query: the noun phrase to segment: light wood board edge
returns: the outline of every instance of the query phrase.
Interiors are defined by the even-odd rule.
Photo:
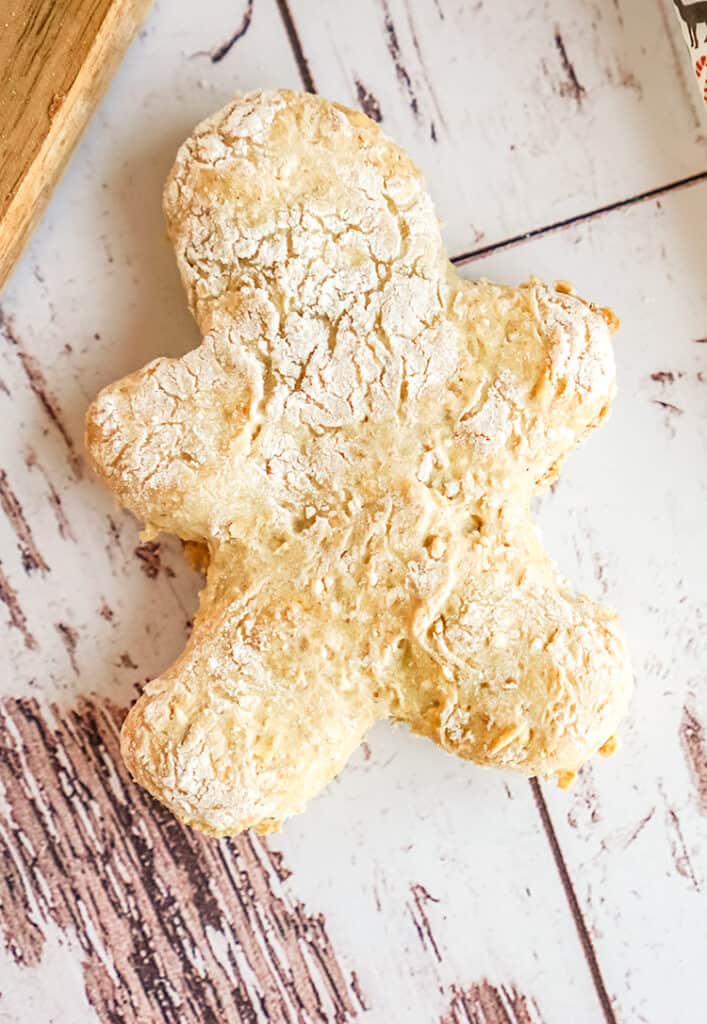
[[[27,241],[38,222],[80,136],[150,5],[150,0],[109,0],[99,28],[77,67],[73,81],[64,95],[48,94],[44,87],[29,95],[20,97],[20,102],[33,104],[47,113],[38,118],[38,130],[42,135],[38,147],[21,170],[19,181],[0,218],[0,290],[4,286]],[[89,5],[86,14],[87,19],[93,5]],[[7,183],[1,183],[7,196]],[[54,0],[41,0],[43,5]]]

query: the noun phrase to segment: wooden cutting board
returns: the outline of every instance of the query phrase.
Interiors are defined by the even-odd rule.
[[[4,283],[41,214],[73,148],[148,7],[150,0],[1,0],[0,5],[0,289]]]

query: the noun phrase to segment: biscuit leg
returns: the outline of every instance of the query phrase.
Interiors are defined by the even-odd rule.
[[[410,716],[412,728],[429,736],[450,752],[482,764],[517,770],[529,775],[571,774],[612,737],[626,711],[633,683],[626,648],[614,613],[584,596],[572,594],[547,559],[542,559],[510,580],[501,574],[484,586],[484,574],[460,572],[457,586],[421,641],[439,670],[440,706],[434,715]]]
[[[134,778],[184,822],[214,836],[234,834],[251,827],[264,832],[278,829],[285,818],[300,811],[340,770],[379,714],[357,673],[356,661],[338,625],[305,596],[284,592],[265,592],[215,613],[213,604],[203,613],[185,653],[167,673],[150,683],[127,717],[122,730],[122,754]]]

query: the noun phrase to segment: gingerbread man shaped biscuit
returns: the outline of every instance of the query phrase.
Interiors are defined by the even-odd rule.
[[[284,91],[245,94],[200,126],[180,150],[165,190],[165,212],[188,299],[204,340],[182,359],[159,359],[101,392],[87,415],[87,445],[96,469],[123,503],[155,531],[169,531],[209,549],[206,584],[187,648],[171,668],[147,686],[122,726],[122,753],[134,778],[188,824],[213,835],[276,829],[337,774],[374,721],[395,719],[465,759],[535,775],[566,777],[611,739],[626,709],[632,680],[614,613],[571,591],[544,552],[529,518],[530,498],[554,479],[565,456],[605,416],[615,387],[610,313],[533,279],[518,289],[461,280],[448,260],[421,173],[370,119],[317,97]]]

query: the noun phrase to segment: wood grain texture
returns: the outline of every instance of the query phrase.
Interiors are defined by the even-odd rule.
[[[308,20],[309,0],[288,4],[302,53],[295,52],[280,10],[285,0],[215,0],[198,12],[188,0],[157,0],[144,32],[130,49],[4,294],[0,324],[0,621],[3,649],[0,835],[5,884],[0,913],[0,1020],[5,1024],[91,1024],[121,1019],[115,1001],[145,1009],[142,1020],[205,1018],[221,1000],[220,1020],[265,1020],[264,998],[274,1019],[359,1020],[372,1024],[598,1024],[684,1024],[699,1017],[702,1001],[707,835],[706,624],[707,281],[703,272],[707,180],[672,189],[675,178],[705,171],[689,81],[682,88],[662,23],[676,28],[670,4],[530,4],[514,19],[509,4],[408,4],[428,74],[450,132],[444,153],[415,123],[404,77],[386,43],[383,6],[362,0],[356,25],[332,34],[322,6],[319,28]],[[569,795],[543,786],[544,816],[526,782],[460,764],[403,731],[379,727],[323,797],[266,843],[214,844],[189,836],[125,780],[114,750],[115,723],[146,680],[162,671],[184,644],[200,583],[170,539],[141,545],[136,525],[84,471],[80,444],[84,407],[99,387],[157,354],[178,354],[195,343],[159,210],[161,186],[179,142],[238,88],[302,85],[302,55],[316,87],[360,104],[415,150],[461,254],[537,227],[538,237],[469,260],[464,273],[518,282],[531,271],[569,280],[619,311],[619,398],[606,429],[575,455],[540,511],[546,542],[573,583],[620,608],[631,641],[638,686],[633,712],[617,758],[591,766]],[[583,100],[531,88],[528,69],[539,59],[562,61],[552,35],[556,18]],[[428,107],[404,6],[388,0],[401,60],[421,109]],[[526,132],[538,146],[561,134],[562,155],[502,152],[501,141]],[[600,82],[600,70],[623,38],[625,70],[643,90]],[[510,68],[491,90],[483,42],[506,38]],[[124,909],[122,923],[100,931],[106,892]],[[533,182],[531,205],[522,189],[500,188],[501,175]],[[477,7],[484,20],[482,38],[469,34]],[[485,218],[486,238],[476,239],[471,214]],[[614,111],[610,135],[603,134],[600,112]],[[444,15],[443,32],[417,21]],[[672,117],[674,145],[664,145],[664,126]],[[379,57],[367,64],[362,37]],[[604,213],[578,220],[594,202]]]
[[[132,784],[119,758],[118,733],[123,714],[112,705],[83,700],[73,709],[41,709],[35,700],[8,701],[0,711],[0,780],[8,813],[0,837],[2,926],[6,944],[17,964],[32,968],[42,963],[46,926],[51,923],[81,946],[85,993],[99,1020],[165,1021],[175,1024],[216,1024],[234,1013],[239,1020],[284,1024],[296,1018],[306,1024],[327,1020],[341,1024],[356,1017],[362,996],[336,959],[323,919],[309,914],[286,894],[287,867],[264,843],[249,835],[236,842],[211,843],[182,827],[148,798],[135,801]]]
[[[588,766],[569,795],[543,785],[549,812],[619,1022],[680,1022],[689,1018],[700,997],[707,870],[707,819],[704,815],[707,634],[707,546],[704,529],[707,487],[707,353],[701,341],[707,325],[707,285],[702,265],[701,227],[707,216],[707,183],[701,183],[472,263],[467,272],[505,278],[517,273],[526,259],[543,275],[562,262],[570,279],[622,313],[623,326],[616,343],[619,394],[604,437],[586,446],[542,505],[540,519],[547,545],[579,588],[620,608],[631,646],[637,689],[620,750],[613,759]],[[663,983],[666,976],[681,978],[675,989]]]
[[[0,284],[1,288],[38,218],[80,134],[147,9],[151,0],[26,0],[21,4],[6,2],[0,41],[0,229],[4,241],[0,255]]]
[[[423,168],[443,224],[449,253],[458,254],[484,247],[704,170],[707,163],[707,133],[671,1],[618,0],[608,3],[537,0],[525,4],[399,0],[290,0],[290,10],[316,86],[322,94],[372,114]]]

